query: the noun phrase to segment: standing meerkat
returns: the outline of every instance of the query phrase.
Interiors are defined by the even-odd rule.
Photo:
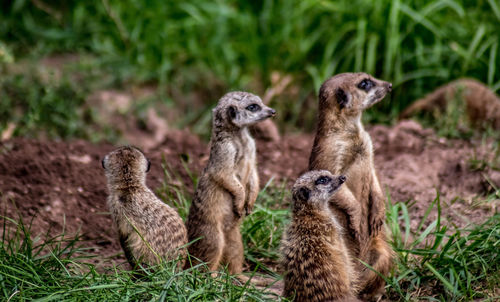
[[[259,180],[256,165],[256,148],[254,140],[249,134],[248,127],[275,115],[275,110],[264,105],[259,97],[253,94],[245,92],[230,92],[223,96],[213,110],[213,124],[209,162],[201,174],[187,220],[188,237],[190,242],[196,240],[188,246],[189,254],[207,263],[211,272],[217,269],[220,263],[227,264],[230,274],[237,274],[242,272],[243,260],[243,246],[240,231],[240,224],[244,213],[249,214],[252,210],[259,191]]]
[[[156,196],[146,185],[146,175],[150,167],[150,162],[138,148],[126,146],[115,150],[105,156],[102,163],[107,178],[109,194],[107,203],[119,235],[119,241],[131,266],[135,267],[139,264],[157,264],[163,259],[169,260],[184,256],[187,242],[187,233],[184,223],[176,211],[160,200]]]
[[[341,203],[330,203],[331,210],[338,216],[344,228],[349,229],[351,236],[345,236],[346,242],[354,257],[358,258],[367,263],[383,275],[387,275],[392,267],[392,250],[387,242],[387,236],[383,227],[385,220],[385,198],[376,174],[373,162],[373,149],[370,135],[364,130],[361,120],[362,112],[384,98],[392,89],[391,83],[376,79],[365,73],[344,73],[335,76],[324,82],[320,89],[319,96],[319,103],[318,126],[309,164],[309,170],[326,169],[336,176],[341,174],[347,177],[346,185],[341,188],[337,195],[342,196]],[[356,266],[359,274],[359,296],[366,300],[375,299],[381,296],[384,290],[385,282],[383,278],[359,262]]]
[[[283,295],[288,298],[295,297],[295,301],[359,301],[356,297],[356,291],[353,287],[357,279],[356,273],[352,265],[352,261],[342,236],[343,229],[329,208],[329,201],[336,198],[336,193],[346,180],[346,176],[333,176],[329,171],[323,170],[308,171],[298,178],[293,187],[292,192],[293,201],[292,210],[292,220],[285,233],[281,244],[282,266],[285,271],[284,280],[285,285]]]

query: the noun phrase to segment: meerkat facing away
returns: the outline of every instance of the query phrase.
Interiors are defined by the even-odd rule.
[[[249,214],[252,210],[259,191],[259,180],[256,165],[256,149],[254,139],[249,135],[248,127],[275,115],[275,110],[264,105],[259,97],[253,94],[245,92],[230,92],[223,96],[213,110],[213,124],[209,162],[201,174],[187,220],[188,238],[191,243],[188,248],[189,253],[196,258],[208,263],[210,271],[216,270],[220,263],[227,264],[230,274],[242,273],[243,257],[243,247],[240,229],[241,219],[244,213]]]
[[[308,171],[298,178],[292,189],[293,202],[292,209],[292,220],[285,233],[281,244],[282,266],[285,271],[284,280],[285,285],[283,295],[288,298],[295,297],[295,301],[360,301],[356,298],[356,290],[354,286],[357,279],[356,273],[352,265],[352,261],[342,236],[343,229],[329,208],[329,201],[335,197],[337,191],[346,180],[345,176],[333,176],[329,171],[323,170]]]
[[[176,211],[160,200],[156,196],[146,185],[146,175],[150,167],[150,162],[138,148],[126,146],[117,149],[106,155],[102,161],[102,165],[105,170],[105,174],[107,178],[109,194],[107,201],[114,223],[118,231],[120,243],[131,266],[135,267],[139,264],[157,264],[163,259],[169,260],[184,256],[187,242],[187,233],[184,223]]]
[[[337,195],[341,196],[342,203],[330,203],[331,208],[343,226],[351,232],[344,237],[354,257],[361,259],[383,275],[387,275],[392,265],[392,250],[387,242],[387,238],[383,225],[385,221],[385,199],[380,186],[373,163],[373,150],[370,135],[364,130],[361,120],[362,112],[384,98],[392,89],[392,84],[376,79],[365,73],[343,73],[335,76],[324,82],[320,89],[319,96],[319,110],[317,131],[310,158],[309,170],[324,169],[336,175],[346,175],[347,179],[346,184],[339,191]],[[364,300],[376,299],[383,293],[385,282],[380,276],[359,262],[357,268],[360,277],[359,281],[360,295]]]

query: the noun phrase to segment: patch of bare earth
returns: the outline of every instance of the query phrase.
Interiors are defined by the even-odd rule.
[[[32,235],[44,234],[50,229],[53,233],[60,232],[64,227],[67,234],[79,232],[97,254],[105,256],[115,255],[120,249],[106,205],[107,188],[101,165],[101,158],[115,147],[109,144],[96,145],[83,141],[61,142],[16,138],[0,143],[0,187],[1,213],[6,216],[16,218],[19,213],[28,222],[33,216]],[[488,158],[492,156],[489,145],[474,141],[448,140],[437,137],[432,130],[424,129],[417,123],[404,120],[394,127],[374,126],[369,129],[375,147],[375,162],[382,184],[390,194],[393,202],[413,200],[409,203],[413,229],[419,223],[430,203],[435,199],[437,190],[441,193],[443,213],[453,223],[459,226],[481,222],[494,213],[499,200],[495,198],[483,203],[477,202],[493,191],[493,186],[500,187],[500,172],[487,168],[477,172],[470,168],[470,158]],[[157,190],[166,180],[162,166],[163,158],[172,171],[176,172],[191,195],[194,189],[192,181],[182,163],[184,159],[190,171],[198,174],[207,162],[209,152],[208,145],[187,131],[170,130],[163,141],[145,152],[152,162],[151,171],[148,175],[148,186]],[[289,186],[297,176],[306,170],[313,138],[312,134],[284,135],[279,141],[258,141],[258,157],[261,186],[272,177],[276,183],[286,180]]]

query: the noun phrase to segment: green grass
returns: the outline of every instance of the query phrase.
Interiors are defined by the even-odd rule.
[[[33,300],[40,301],[62,300],[67,301],[83,300],[90,301],[146,300],[175,301],[273,301],[279,297],[248,284],[242,284],[223,271],[215,278],[196,267],[186,271],[176,270],[176,263],[163,263],[152,270],[144,270],[142,278],[135,279],[134,274],[123,266],[102,268],[92,264],[92,260],[101,256],[89,253],[90,246],[79,238],[62,235],[43,239],[39,237],[33,238],[29,227],[20,219],[3,218],[3,232],[0,244],[0,296],[9,301]],[[494,301],[500,298],[495,290],[500,286],[500,214],[493,215],[480,225],[471,225],[463,229],[456,229],[444,221],[439,196],[432,203],[416,229],[411,230],[408,203],[388,203],[387,225],[392,234],[391,242],[396,254],[396,265],[391,275],[387,278],[387,294],[391,300],[400,301],[428,300],[433,301]],[[253,213],[246,218],[242,226],[242,235],[245,247],[245,256],[250,270],[276,281],[281,279],[277,270],[280,240],[289,218],[288,202],[290,197],[284,186],[274,186],[270,181],[260,193]],[[168,167],[164,167],[166,183],[156,191],[166,202],[176,207],[183,217],[187,214],[190,201],[184,185],[176,186],[169,184],[180,179],[170,172]],[[429,212],[437,210],[437,220],[429,220]],[[192,175],[195,183],[198,176]]]
[[[251,267],[261,269],[272,275],[277,275],[276,271],[279,258],[279,247],[282,236],[289,219],[289,213],[286,201],[289,201],[289,194],[284,184],[279,187],[272,186],[272,180],[270,180],[259,194],[258,201],[251,215],[246,218],[242,225],[242,230],[243,242],[245,247],[245,259],[250,263]]]
[[[21,71],[6,71],[0,80],[0,133],[12,126],[13,136],[34,137],[43,137],[61,139],[81,138],[93,141],[99,141],[105,139],[113,141],[117,139],[116,129],[99,123],[99,113],[86,102],[92,88],[92,81],[87,78],[77,79],[73,70],[64,70],[59,74],[36,66],[36,63],[28,63],[17,68]],[[80,74],[84,75],[83,67],[80,67]],[[90,77],[89,73],[84,76]]]
[[[393,246],[397,256],[397,264],[394,275],[387,280],[389,285],[389,295],[400,300],[407,300],[424,299],[434,301],[468,301],[472,300],[495,301],[500,298],[498,291],[500,284],[500,214],[495,214],[480,225],[472,225],[463,229],[454,229],[442,220],[439,194],[429,206],[415,233],[411,233],[409,211],[405,203],[389,204],[388,215],[388,225],[393,235]],[[434,207],[438,211],[437,220],[430,221],[426,218]]]
[[[4,300],[15,301],[157,301],[275,301],[277,296],[256,289],[249,283],[243,284],[222,270],[215,278],[196,267],[183,271],[177,270],[175,262],[161,264],[142,272],[143,276],[137,279],[132,272],[119,267],[97,269],[94,265],[87,262],[97,255],[91,255],[86,251],[85,242],[80,241],[78,237],[68,238],[62,235],[43,240],[31,237],[29,227],[24,224],[22,220],[15,221],[4,217],[3,236],[0,245],[0,295]]]
[[[349,71],[366,71],[395,84],[392,97],[378,105],[365,116],[371,122],[391,122],[406,105],[441,84],[462,76],[476,77],[496,90],[500,89],[500,75],[497,71],[500,61],[498,55],[500,7],[497,1],[412,0],[350,1],[304,0],[222,1],[150,1],[146,2],[109,0],[89,1],[76,0],[57,4],[46,1],[29,1],[15,0],[4,3],[0,15],[0,66],[9,66],[26,58],[38,59],[46,55],[65,53],[90,54],[95,60],[95,67],[112,75],[115,87],[126,87],[133,83],[140,85],[155,83],[159,97],[174,103],[181,110],[178,125],[193,127],[197,132],[205,133],[210,119],[210,106],[226,91],[232,89],[246,89],[262,94],[271,84],[271,73],[290,74],[294,80],[291,87],[271,103],[278,110],[282,126],[310,129],[314,126],[315,95],[321,83],[332,74]]]

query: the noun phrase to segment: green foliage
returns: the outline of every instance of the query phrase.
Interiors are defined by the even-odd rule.
[[[429,206],[416,231],[412,234],[410,228],[410,220],[407,206],[403,203],[389,204],[388,215],[388,224],[393,236],[393,246],[397,254],[397,267],[394,275],[388,279],[390,294],[393,298],[407,301],[426,296],[428,300],[449,301],[465,301],[489,298],[491,302],[499,298],[494,290],[500,286],[500,253],[498,249],[500,242],[500,215],[494,215],[481,225],[473,225],[464,229],[453,230],[441,220],[441,210],[439,194]],[[428,220],[428,216],[433,208],[437,210],[437,219],[433,221]]]
[[[14,136],[35,136],[40,134],[53,138],[63,138],[67,139],[76,137],[88,139],[95,141],[104,138],[113,138],[113,131],[102,127],[96,132],[98,128],[93,109],[85,105],[86,88],[72,79],[65,78],[57,79],[55,75],[41,72],[34,68],[28,66],[28,70],[22,73],[12,73],[0,78],[0,133],[13,126]]]
[[[476,77],[496,89],[500,88],[499,60],[498,54],[500,10],[497,1],[411,0],[355,1],[291,0],[234,1],[136,1],[100,0],[86,1],[76,0],[57,3],[16,0],[4,3],[0,19],[0,40],[7,44],[17,56],[62,52],[90,52],[97,55],[105,66],[110,66],[121,78],[142,81],[158,81],[162,91],[169,93],[175,88],[190,91],[202,88],[216,93],[206,96],[205,103],[213,103],[219,94],[228,89],[251,89],[260,94],[270,83],[270,72],[276,71],[293,75],[300,90],[293,101],[288,99],[275,104],[280,114],[292,120],[304,109],[311,91],[317,91],[321,82],[333,74],[349,71],[366,71],[394,83],[393,101],[386,101],[377,106],[367,118],[378,121],[388,121],[410,102],[442,83],[463,76]],[[311,126],[314,116],[306,115],[308,121],[300,121],[301,125]]]
[[[82,248],[83,242],[77,237],[68,239],[63,235],[44,240],[32,239],[29,228],[22,222],[4,218],[3,235],[0,245],[0,297],[7,301],[110,301],[229,301],[275,301],[279,298],[272,294],[255,289],[250,283],[243,284],[234,277],[222,271],[215,277],[197,267],[183,271],[177,270],[175,262],[161,264],[156,267],[142,270],[140,278],[132,272],[117,268],[108,268],[103,272],[88,262],[92,257]]]
[[[214,276],[196,267],[185,271],[178,271],[175,262],[163,263],[152,269],[143,269],[140,277],[122,267],[97,269],[90,261],[99,255],[91,255],[84,246],[88,245],[77,237],[69,238],[63,234],[43,240],[31,237],[29,229],[22,221],[4,218],[3,231],[0,243],[0,295],[4,300],[19,301],[39,299],[41,301],[60,300],[111,301],[125,300],[198,301],[274,301],[279,297],[254,287],[249,283],[243,284],[223,271]],[[387,226],[392,231],[392,244],[396,254],[396,266],[392,275],[387,278],[387,294],[392,301],[411,301],[423,299],[435,301],[460,301],[477,300],[494,301],[499,298],[495,291],[500,285],[500,254],[498,249],[500,242],[500,215],[494,215],[481,225],[472,225],[464,229],[451,229],[442,219],[439,196],[430,205],[421,221],[414,231],[410,231],[410,219],[408,207],[405,203],[388,204]],[[254,270],[263,270],[271,274],[270,280],[278,280],[277,265],[279,241],[288,221],[285,203],[289,198],[283,188],[267,186],[259,195],[254,213],[245,218],[242,228],[246,259],[252,264]],[[184,213],[188,210],[188,203],[179,203],[179,212]],[[433,220],[428,219],[432,209],[437,210],[437,218]],[[190,199],[183,193],[179,193],[184,201]]]
[[[69,137],[84,136],[82,124],[83,114],[78,112],[78,108],[82,105],[84,100],[74,85],[68,81],[54,84],[48,83],[43,83],[39,76],[27,76],[26,74],[0,78],[0,98],[2,101],[0,104],[0,114],[1,128],[5,128],[9,122],[16,124],[16,135],[22,135],[34,131],[40,127],[45,128],[50,136]]]
[[[280,256],[279,251],[279,247],[283,233],[288,222],[289,212],[285,203],[288,192],[284,184],[279,188],[271,186],[271,181],[269,181],[265,188],[260,192],[253,212],[243,220],[242,230],[243,242],[245,247],[245,259],[258,269],[262,269],[271,274],[276,275],[276,265]]]

